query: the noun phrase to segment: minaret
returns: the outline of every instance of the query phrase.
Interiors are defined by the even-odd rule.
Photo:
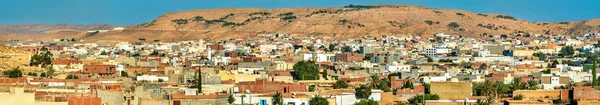
[[[212,51],[210,47],[208,47],[207,50],[207,56],[208,60],[211,60]]]

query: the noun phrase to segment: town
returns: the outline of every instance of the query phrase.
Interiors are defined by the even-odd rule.
[[[290,34],[260,34],[238,39],[215,41],[193,40],[185,41],[165,42],[158,40],[146,41],[144,37],[135,42],[124,42],[113,44],[87,43],[77,43],[75,39],[68,38],[45,42],[19,43],[4,44],[0,49],[0,66],[3,70],[0,82],[0,100],[2,105],[252,105],[401,105],[416,104],[439,105],[523,105],[528,104],[545,105],[562,104],[595,105],[600,104],[600,93],[597,63],[600,47],[597,33],[578,36],[570,36],[522,33],[491,35],[486,40],[439,33],[430,38],[413,35],[407,36],[367,36],[357,39],[351,39],[327,37],[294,37]]]

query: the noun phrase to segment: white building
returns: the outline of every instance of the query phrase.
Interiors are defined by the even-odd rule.
[[[265,68],[259,67],[238,67],[238,73],[250,74],[255,73],[255,71],[265,70],[263,69]]]
[[[353,105],[361,100],[355,98],[357,97],[353,94],[355,93],[342,93],[339,95],[334,96],[336,100],[336,105]],[[381,90],[371,90],[372,93],[371,94],[368,99],[373,100],[379,102],[381,101]]]
[[[411,67],[410,65],[386,65],[385,67],[385,71],[390,72],[399,72],[406,71],[410,71]]]

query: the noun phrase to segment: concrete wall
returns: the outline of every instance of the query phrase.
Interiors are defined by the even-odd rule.
[[[119,91],[107,91],[99,90],[97,92],[97,97],[101,98],[102,102],[102,103],[106,103],[108,105],[121,105],[125,102],[123,98],[123,92]],[[96,94],[92,94],[95,95],[96,95]]]
[[[227,98],[219,98],[215,99],[174,99],[171,101],[172,105],[175,101],[179,101],[180,103],[180,105],[227,105]],[[162,104],[165,105],[165,103]]]
[[[556,99],[560,98],[561,94],[560,90],[542,90],[544,91],[536,90],[517,90],[513,92],[514,95],[518,95],[520,94],[524,96],[524,99],[545,99],[546,96],[551,99]]]
[[[432,94],[436,94],[440,96],[440,99],[463,99],[468,98],[472,96],[472,86],[471,82],[431,82],[430,84],[430,88]]]
[[[35,97],[34,93],[24,93],[24,88],[18,87],[12,87],[14,88],[10,88],[10,94],[0,94],[0,105],[68,105],[68,102],[45,102],[35,101]]]

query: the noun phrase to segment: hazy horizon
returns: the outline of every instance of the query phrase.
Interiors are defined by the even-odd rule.
[[[291,0],[282,1],[278,0],[255,0],[251,1],[241,0],[231,1],[233,0],[209,1],[181,0],[166,1],[154,0],[85,0],[87,1],[75,0],[47,1],[48,0],[20,0],[18,1],[6,1],[0,5],[0,24],[82,24],[86,25],[93,24],[132,25],[151,21],[163,14],[170,12],[175,12],[202,9],[229,8],[264,8],[268,9],[279,8],[299,8],[322,7],[340,7],[351,4],[360,5],[365,5],[382,4],[426,6],[432,8],[464,10],[479,13],[506,14],[532,22],[548,22],[579,21],[600,18],[600,8],[597,8],[595,4],[600,4],[600,1],[592,1],[580,0],[570,1],[548,0],[529,0],[525,1],[515,0],[492,0],[488,1],[470,0],[455,1],[441,0],[428,0],[424,1],[410,0],[378,0],[374,1],[354,0],[330,0],[326,1],[310,0],[295,1]]]

